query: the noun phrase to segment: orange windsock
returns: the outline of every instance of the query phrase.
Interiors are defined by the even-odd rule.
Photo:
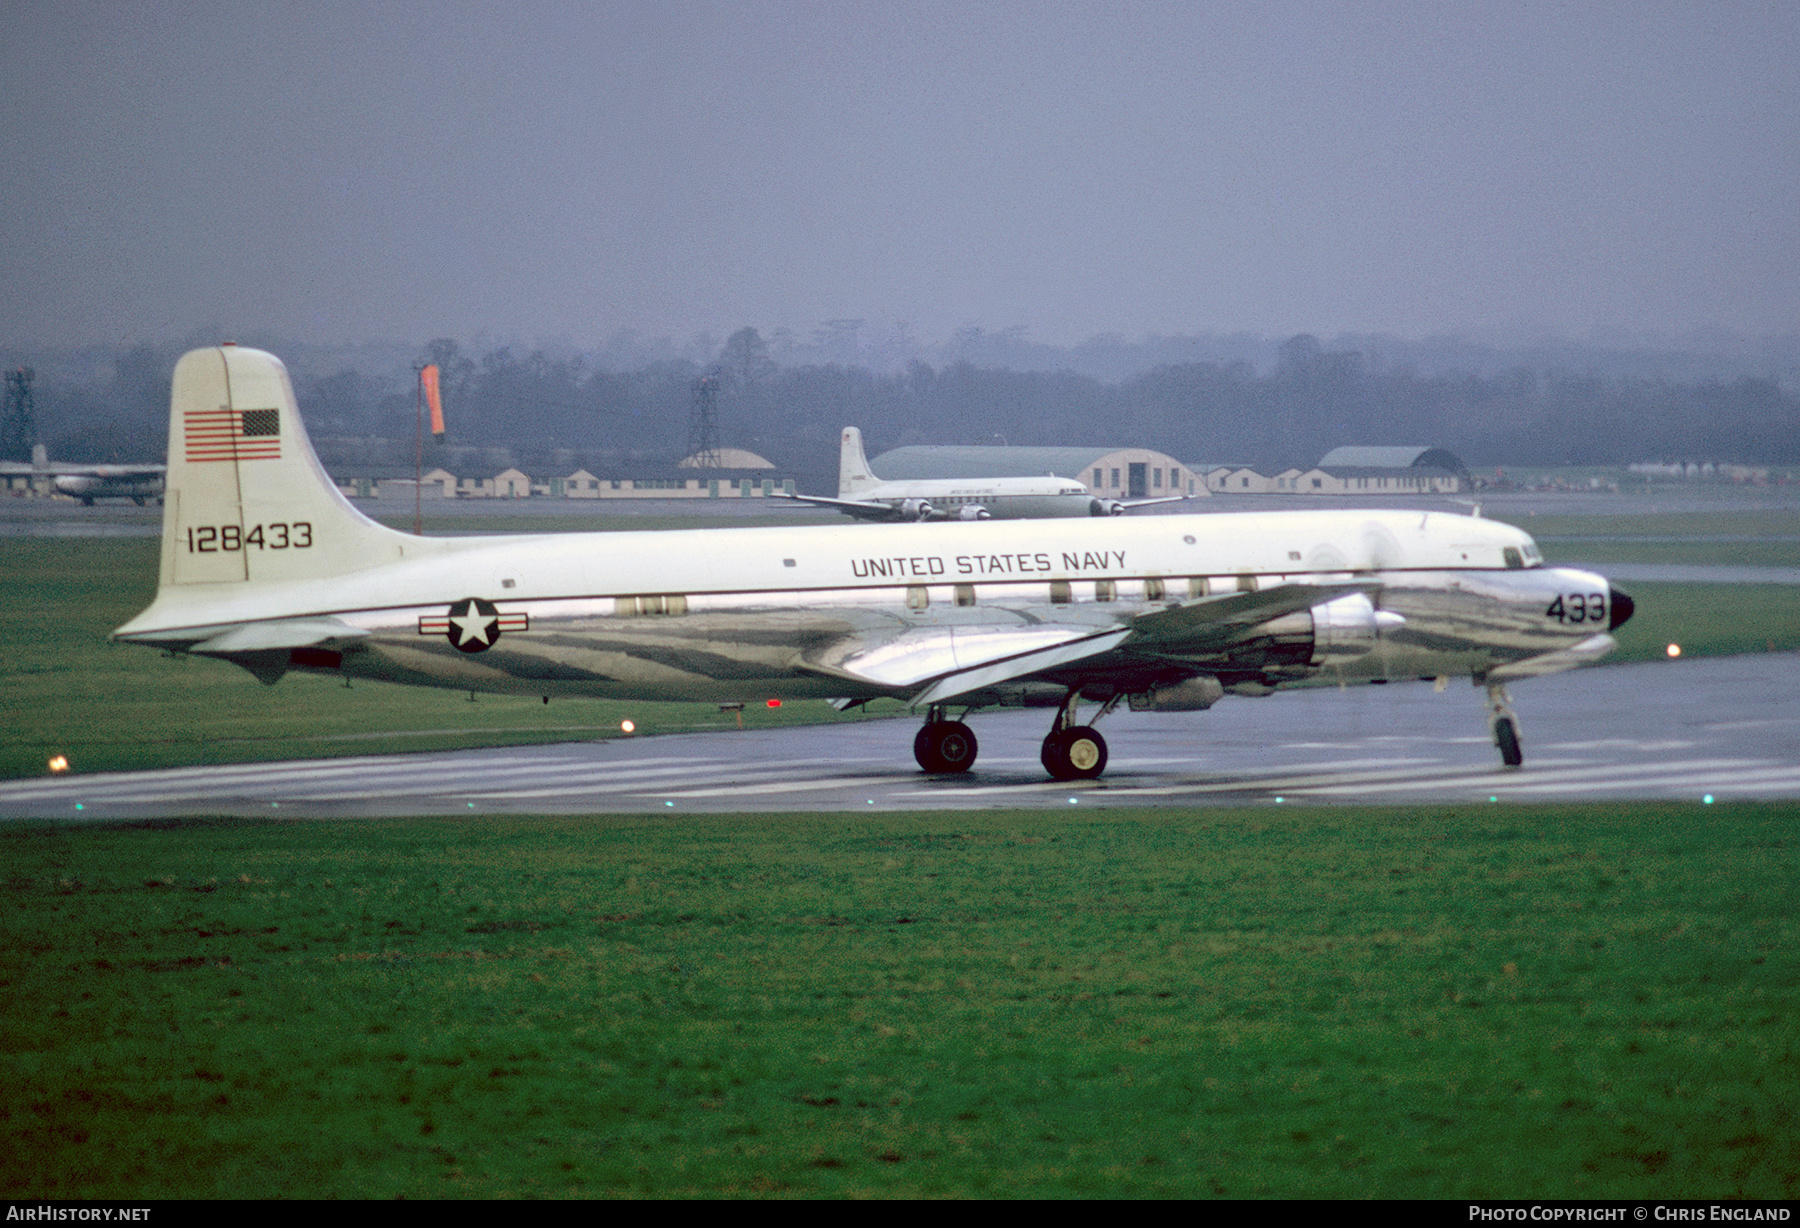
[[[431,430],[436,440],[441,442],[445,434],[445,426],[442,409],[439,386],[439,368],[435,365],[425,365],[420,374],[425,398],[430,410],[431,422]]]

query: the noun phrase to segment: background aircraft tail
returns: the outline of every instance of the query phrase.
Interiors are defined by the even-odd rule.
[[[406,544],[421,541],[369,520],[346,501],[320,465],[302,423],[286,368],[273,354],[227,345],[188,352],[176,364],[172,387],[160,586],[273,583],[328,578],[400,559]]]
[[[839,499],[852,499],[881,482],[871,471],[865,455],[861,433],[857,427],[844,427],[841,438]]]

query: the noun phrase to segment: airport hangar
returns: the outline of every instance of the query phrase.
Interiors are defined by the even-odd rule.
[[[1052,475],[1080,480],[1097,496],[1124,499],[1142,499],[1170,496],[1204,497],[1210,494],[1202,474],[1164,453],[1146,448],[967,446],[902,446],[870,459],[869,467],[880,481],[990,478]]]

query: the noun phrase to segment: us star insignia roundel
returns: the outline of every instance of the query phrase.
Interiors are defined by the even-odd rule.
[[[492,602],[472,597],[452,604],[446,616],[422,616],[419,621],[420,634],[444,634],[453,646],[466,653],[480,652],[492,646],[504,631],[523,631],[528,629],[528,616],[522,613],[501,614]]]

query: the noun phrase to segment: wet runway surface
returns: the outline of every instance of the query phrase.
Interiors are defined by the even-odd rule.
[[[1429,683],[1302,691],[1255,699],[1228,698],[1206,713],[1112,714],[1100,727],[1112,750],[1105,776],[1076,784],[1049,781],[1037,760],[1051,710],[976,713],[970,722],[982,746],[975,768],[964,775],[931,777],[919,772],[910,756],[915,720],[877,720],[785,730],[696,734],[520,748],[199,768],[0,783],[0,817],[72,820],[207,815],[356,818],[395,815],[505,813],[652,813],[974,809],[1038,807],[1416,803],[1462,801],[1800,798],[1800,653],[1595,668],[1519,683],[1510,689],[1522,722],[1526,760],[1523,769],[1503,770],[1487,735],[1483,692],[1462,680],[1437,693]]]

